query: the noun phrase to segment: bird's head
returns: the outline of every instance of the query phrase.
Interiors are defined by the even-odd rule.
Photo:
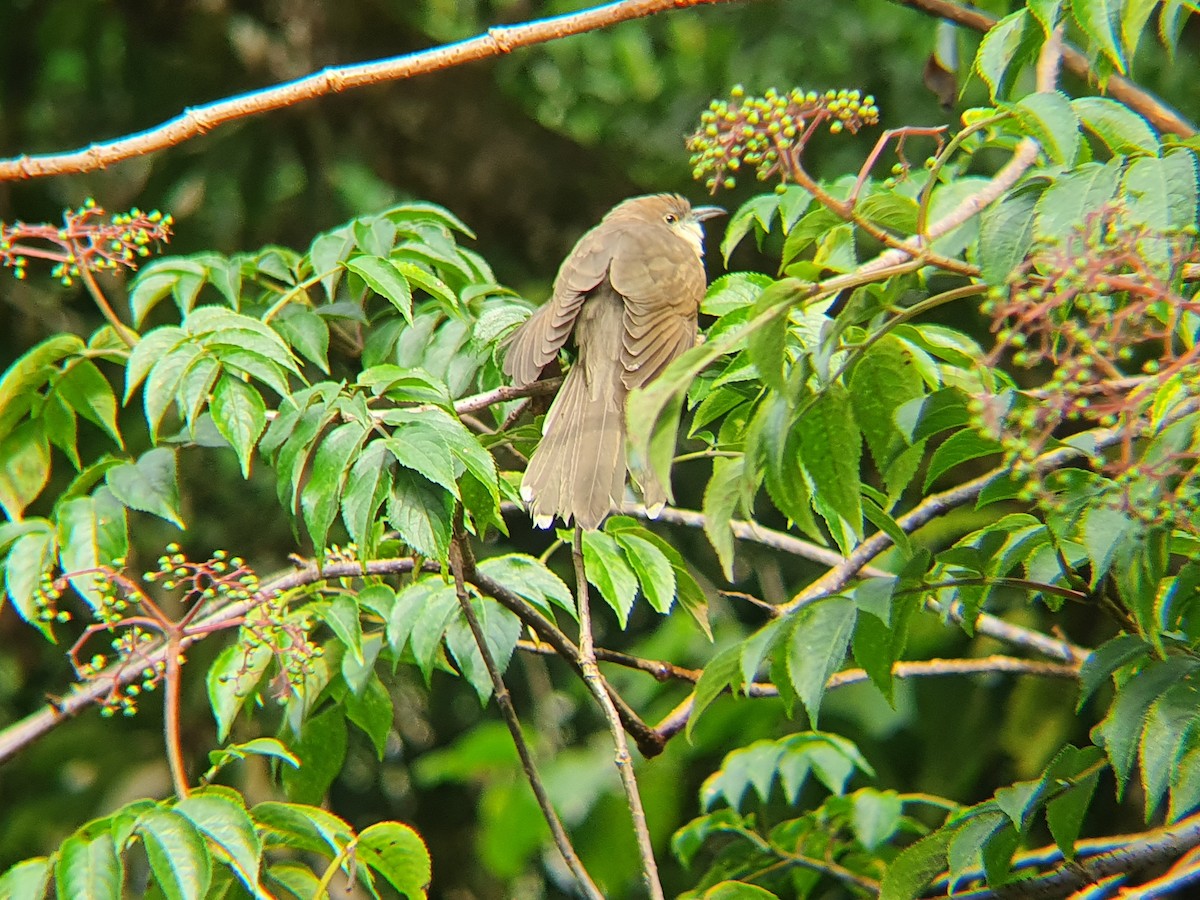
[[[703,256],[703,222],[712,217],[725,214],[725,209],[715,206],[693,207],[687,199],[677,194],[657,194],[633,198],[622,203],[612,210],[607,218],[627,218],[648,222],[659,223],[671,229],[693,246],[698,256]]]

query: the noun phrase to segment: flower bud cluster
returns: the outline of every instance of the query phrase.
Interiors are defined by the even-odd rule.
[[[0,225],[0,265],[11,270],[16,279],[26,279],[30,258],[53,263],[50,274],[66,286],[72,285],[84,269],[102,271],[124,268],[136,270],[139,260],[149,257],[153,244],[169,242],[173,217],[156,210],[145,212],[137,208],[106,218],[106,212],[89,197],[82,206],[64,213],[62,226],[18,222]]]
[[[823,93],[793,89],[784,94],[769,88],[762,97],[747,96],[744,88],[739,85],[732,88],[729,100],[714,100],[701,116],[700,127],[688,140],[694,179],[705,183],[710,192],[735,187],[737,174],[745,167],[754,168],[760,182],[778,175],[786,183],[790,155],[800,151],[816,126],[828,121],[830,133],[855,132],[864,125],[872,125],[878,122],[879,111],[871,94],[864,96],[857,90],[829,90]]]

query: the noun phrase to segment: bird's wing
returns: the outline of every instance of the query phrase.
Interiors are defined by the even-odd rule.
[[[519,386],[530,383],[538,378],[543,368],[554,359],[570,335],[584,301],[605,279],[611,262],[614,241],[612,228],[602,223],[584,235],[559,269],[551,299],[534,313],[509,339],[503,370]]]
[[[625,299],[621,360],[624,371],[622,379],[626,389],[644,385],[658,375],[669,363],[695,343],[698,311],[705,289],[705,276],[702,263],[692,248],[676,234],[657,224],[626,225],[620,233],[609,270],[612,285]]]

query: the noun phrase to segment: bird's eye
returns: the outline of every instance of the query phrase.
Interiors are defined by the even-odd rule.
[[[678,221],[678,217],[673,213],[667,213],[664,218],[667,224],[674,224]]]

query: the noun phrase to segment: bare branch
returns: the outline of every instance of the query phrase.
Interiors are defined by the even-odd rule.
[[[437,48],[371,62],[329,68],[291,82],[187,109],[173,119],[142,132],[66,153],[21,156],[0,161],[0,181],[87,172],[102,169],[114,163],[170,148],[230,122],[296,105],[323,96],[365,86],[396,81],[492,57],[505,55],[516,49],[571,36],[669,10],[731,2],[736,0],[621,0],[581,11],[510,26],[497,26],[476,37]]]
[[[450,548],[450,565],[453,575],[458,602],[474,638],[492,682],[494,695],[519,756],[521,764],[557,847],[566,865],[588,897],[598,900],[603,900],[603,895],[595,885],[575,850],[567,833],[550,800],[522,731],[511,697],[466,590],[465,580],[473,568],[469,548],[464,552],[465,540],[461,533],[455,536]]]

